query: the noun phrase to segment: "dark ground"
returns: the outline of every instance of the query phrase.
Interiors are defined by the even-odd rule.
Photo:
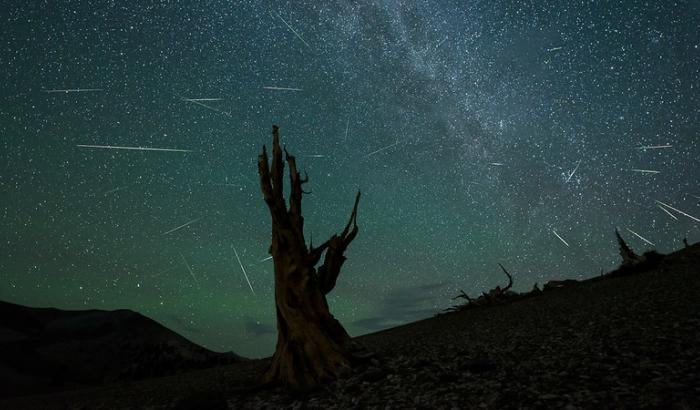
[[[133,408],[156,409],[297,408],[673,408],[699,408],[700,398],[700,243],[665,257],[658,268],[634,275],[582,282],[502,305],[471,309],[444,315],[357,338],[378,356],[372,363],[354,370],[341,379],[304,396],[291,396],[281,390],[250,390],[270,359],[259,360],[134,383],[42,396],[19,398],[0,402],[1,409],[112,409]]]
[[[246,360],[233,353],[217,353],[201,347],[149,318],[130,310],[117,310],[113,311],[91,310],[68,311],[51,308],[33,308],[0,301],[0,398],[13,396],[47,394],[65,390],[83,388],[121,381],[132,381],[234,363]]]

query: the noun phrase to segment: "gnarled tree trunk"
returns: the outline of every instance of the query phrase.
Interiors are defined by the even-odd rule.
[[[284,153],[289,167],[290,184],[289,207],[287,208],[283,194],[283,173],[284,165],[277,126],[273,126],[272,160],[270,166],[265,146],[258,160],[258,168],[263,196],[272,216],[272,241],[269,251],[274,260],[275,296],[278,336],[277,344],[271,365],[264,376],[264,382],[278,382],[294,388],[304,388],[313,386],[326,379],[335,378],[339,370],[350,365],[350,338],[344,328],[329,312],[326,296],[334,287],[342,265],[345,260],[344,252],[357,233],[356,216],[360,195],[358,191],[350,218],[343,231],[316,248],[306,245],[303,229],[304,220],[301,209],[302,184],[308,181],[308,176],[302,179],[297,170],[295,159],[285,149]],[[317,269],[315,267],[325,251],[324,263]]]

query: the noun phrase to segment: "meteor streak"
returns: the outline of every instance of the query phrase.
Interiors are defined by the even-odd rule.
[[[105,195],[105,196],[112,193],[128,188],[129,187],[128,185],[126,186],[118,187],[107,191],[102,194]]]
[[[666,145],[661,145],[643,146],[637,147],[635,148],[641,150],[654,149],[661,149],[670,148],[673,146],[669,144],[664,144]]]
[[[581,162],[581,160],[579,160],[576,166],[569,176],[566,181],[566,183],[568,183],[575,173],[579,167]]]
[[[697,218],[684,212],[665,203],[657,200],[655,200],[657,203],[662,205],[668,208],[685,216],[697,222],[700,222],[700,219]]]
[[[185,258],[183,254],[180,253],[180,255],[189,272],[189,273],[197,286],[199,286],[199,284],[195,276],[193,271]]]
[[[633,234],[648,244],[652,246],[655,246],[654,243],[651,242],[637,233],[628,228],[626,228],[626,230]]]
[[[164,148],[142,147],[125,146],[95,145],[76,145],[77,147],[86,148],[109,149],[131,150],[150,151],[155,151],[178,152],[193,152],[192,150],[178,149]]]
[[[662,206],[657,204],[658,209],[659,208],[675,220],[679,220],[678,219],[675,215],[672,214],[666,209]]]
[[[278,13],[277,16],[289,29],[289,30],[293,32],[295,36],[301,40],[308,48],[311,48],[311,46],[302,38],[300,34],[291,27]]]
[[[208,101],[217,100],[215,99],[196,99],[182,98],[183,101],[191,102],[195,104],[199,105],[205,108],[225,115],[230,116],[231,114],[229,113],[208,105],[201,102],[202,101]],[[220,100],[222,99],[217,99]]]
[[[395,146],[399,143],[398,139],[396,142],[392,144],[379,149],[372,152],[364,156],[364,158],[366,158],[373,155],[388,149]]]
[[[176,231],[189,225],[203,218],[204,217],[201,217],[194,219],[182,225],[168,231],[162,234],[163,236]]]
[[[211,102],[216,101],[221,101],[224,99],[222,98],[184,98],[184,100],[192,102],[196,102],[209,101]]]
[[[255,295],[255,293],[249,280],[248,276],[244,267],[240,259],[236,249],[235,246],[232,245],[234,252],[240,267],[248,284],[253,295]]]
[[[349,127],[349,118],[346,123],[346,126],[344,139],[344,143],[347,143],[347,139]]]
[[[98,88],[77,88],[75,89],[56,89],[42,90],[43,92],[50,93],[64,93],[83,92],[95,92],[102,91],[102,89]]]
[[[552,231],[556,237],[560,240],[568,247],[570,247],[570,245],[556,232],[557,231],[553,229]]]
[[[244,187],[244,185],[235,184],[231,183],[213,183],[210,185],[219,186],[223,186],[240,187]]]
[[[287,87],[269,86],[265,86],[262,88],[270,90],[275,90],[294,91],[303,91],[302,89],[298,88]]]

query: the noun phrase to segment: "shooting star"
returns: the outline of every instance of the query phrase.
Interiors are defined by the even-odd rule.
[[[662,206],[657,204],[657,207],[664,211],[667,214],[675,220],[678,220],[678,218],[674,215],[670,213],[667,209]]]
[[[216,108],[203,103],[200,101],[210,101],[207,99],[196,99],[182,98],[183,101],[191,102],[195,104],[199,105],[207,109],[229,116],[231,116],[230,112],[226,112]]]
[[[185,258],[183,254],[180,253],[180,255],[189,272],[189,273],[191,276],[196,285],[199,286],[199,284],[193,271]]]
[[[224,99],[222,98],[183,98],[187,101],[194,102],[205,102],[207,101],[212,102],[217,101],[221,101]]]
[[[661,172],[656,170],[638,169],[630,169],[630,171],[642,173],[646,173],[657,174]]]
[[[661,149],[670,148],[673,146],[669,144],[664,144],[666,145],[661,145],[643,146],[637,147],[635,148],[641,150],[654,149]]]
[[[255,293],[249,280],[248,276],[244,267],[240,259],[236,249],[235,246],[232,245],[234,252],[240,267],[243,273],[253,295],[255,295]]]
[[[129,187],[129,185],[126,186],[118,187],[107,191],[102,194],[105,195],[105,196],[118,191],[123,190]]]
[[[346,122],[346,126],[344,139],[344,143],[347,143],[347,139],[349,127],[349,118]]]
[[[261,262],[261,263],[269,260],[273,258],[273,256],[269,256],[265,258],[259,261]]]
[[[303,89],[290,87],[286,87],[270,86],[264,86],[261,88],[271,90],[294,91],[303,91]]]
[[[103,91],[103,89],[97,88],[76,88],[74,89],[56,89],[42,90],[43,92],[50,93],[66,93],[85,92],[96,92]]]
[[[325,158],[325,155],[317,154],[310,154],[308,155],[302,155],[302,157],[313,158]]]
[[[665,203],[657,200],[655,200],[657,203],[662,205],[668,208],[685,216],[697,222],[700,222],[700,219],[697,218],[684,212]]]
[[[560,240],[568,247],[570,247],[570,245],[555,231],[557,230],[552,229],[552,231],[556,237]]]
[[[211,185],[218,186],[226,186],[237,187],[241,188],[246,186],[243,185],[236,184],[230,183],[211,183]]]
[[[652,246],[656,246],[651,242],[637,233],[632,230],[628,228],[625,229],[639,238],[643,241]]]
[[[178,152],[193,152],[192,150],[178,149],[164,148],[142,147],[125,146],[95,145],[76,145],[77,147],[86,148],[109,149],[131,150],[150,151],[155,151]]]
[[[504,164],[502,163],[496,162],[493,162],[489,163],[489,165],[498,166],[504,166]]]
[[[543,161],[541,162],[548,166],[554,168],[564,169],[562,167],[557,165],[551,164],[546,161]]]
[[[301,40],[310,50],[311,48],[311,46],[302,38],[300,34],[295,31],[277,12],[277,17],[286,25],[289,30],[293,32],[295,36]]]
[[[581,160],[579,160],[576,166],[567,179],[565,183],[568,183],[575,173],[579,167],[581,162]]]
[[[550,52],[557,51],[563,49],[563,47],[561,46],[557,46],[559,47],[555,47],[549,48],[545,51]]]
[[[396,142],[390,145],[383,147],[368,154],[363,157],[364,158],[366,158],[371,156],[395,146],[399,143],[398,139],[397,138]]]
[[[198,221],[204,217],[200,217],[195,219],[194,219],[182,225],[168,231],[162,234],[163,236],[169,234],[187,226]]]

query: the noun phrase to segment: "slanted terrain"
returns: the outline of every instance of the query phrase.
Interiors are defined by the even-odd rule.
[[[80,408],[103,409],[134,408],[168,409],[283,408],[650,408],[696,408],[700,394],[700,243],[668,255],[647,268],[581,282],[567,282],[565,286],[509,302],[461,310],[357,338],[377,355],[366,364],[345,373],[341,379],[306,394],[291,394],[281,389],[257,388],[255,384],[270,360],[254,360],[238,364],[106,387],[48,395],[12,399],[0,403],[0,408]]]
[[[48,392],[82,387],[110,382],[132,380],[172,374],[181,371],[239,362],[242,358],[232,353],[215,353],[195,344],[147,317],[129,310],[104,311],[100,310],[68,311],[50,308],[33,308],[0,301],[0,397]]]

